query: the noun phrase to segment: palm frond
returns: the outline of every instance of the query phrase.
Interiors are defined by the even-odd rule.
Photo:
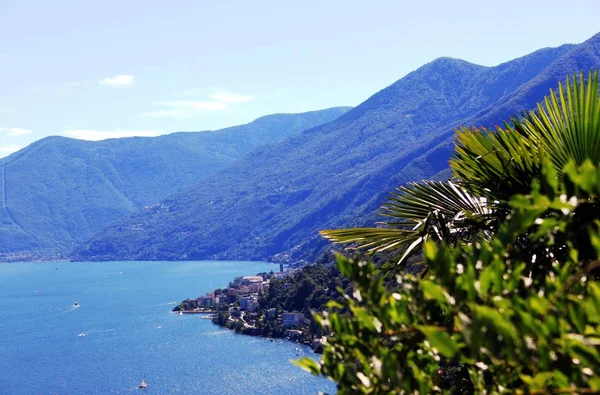
[[[487,200],[474,197],[465,190],[451,181],[442,182],[422,181],[422,183],[409,183],[405,186],[400,187],[392,193],[387,202],[382,207],[382,215],[396,219],[396,221],[387,223],[391,225],[414,225],[421,224],[430,213],[436,210],[442,215],[452,218],[462,213],[467,213],[483,215],[491,213]]]
[[[457,131],[455,153],[450,162],[455,177],[468,183],[469,190],[482,196],[487,196],[499,200],[506,200],[515,193],[526,193],[530,190],[532,177],[538,177],[541,173],[541,167],[543,152],[539,150],[533,141],[516,128],[506,124],[505,128],[498,127],[494,130],[474,128],[464,128]]]
[[[418,230],[381,227],[379,228],[353,228],[319,231],[322,236],[335,243],[348,245],[353,244],[353,248],[365,250],[368,253],[373,253],[402,248],[420,238]]]
[[[400,261],[404,261],[408,256],[417,251],[423,242],[431,238],[439,241],[454,242],[472,239],[477,233],[479,237],[487,237],[494,228],[498,211],[494,209],[494,203],[490,203],[485,199],[475,198],[465,190],[451,181],[441,182],[424,181],[423,183],[411,183],[396,190],[383,207],[382,215],[391,219],[381,224],[385,227],[373,228],[358,228],[331,230],[322,230],[320,234],[335,243],[348,245],[352,248],[364,250],[369,254],[391,250],[405,250]]]
[[[518,125],[528,137],[532,141],[542,150],[546,152],[559,175],[566,164],[572,159],[579,166],[587,159],[595,163],[600,163],[600,106],[598,76],[598,71],[589,72],[586,84],[585,73],[580,73],[579,80],[575,74],[572,79],[567,77],[566,84],[559,83],[558,93],[551,90],[550,95],[545,97],[544,102],[537,105],[537,111],[529,113]]]
[[[548,158],[559,174],[570,159],[581,165],[587,158],[596,163],[600,163],[600,101],[598,89],[598,72],[590,72],[586,81],[584,73],[567,80],[565,86],[560,82],[556,93],[553,89],[537,106],[537,110],[524,114],[522,119],[512,118],[512,125],[507,124],[494,130],[474,128],[462,128],[457,131],[455,148],[455,152],[450,164],[455,176],[467,185],[470,192],[504,201],[516,194],[525,194],[529,192],[533,180],[541,177],[541,169],[544,158]]]

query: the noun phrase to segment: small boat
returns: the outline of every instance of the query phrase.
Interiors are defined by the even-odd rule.
[[[180,317],[181,316],[183,315],[183,311],[181,309],[179,312]]]
[[[146,384],[145,379],[143,379],[139,386],[136,388],[141,389],[146,389],[147,387],[147,382]]]
[[[76,301],[73,305],[73,307],[78,308],[76,307],[80,307],[79,303],[77,302]]]
[[[80,333],[76,336],[81,337],[85,337],[85,333]]]

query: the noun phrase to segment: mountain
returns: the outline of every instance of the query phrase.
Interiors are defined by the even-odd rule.
[[[372,224],[377,208],[395,187],[407,182],[446,174],[452,147],[454,129],[461,125],[493,126],[524,110],[532,109],[536,103],[570,73],[600,67],[600,34],[582,44],[547,48],[494,67],[480,66],[456,59],[440,58],[414,71],[335,120],[278,143],[260,147],[225,169],[164,199],[160,205],[138,212],[103,229],[73,253],[73,260],[160,259],[194,259],[217,258],[240,259],[312,259],[327,245],[317,234],[318,229]]]
[[[335,119],[347,111],[347,106],[298,114],[279,114],[262,117],[248,124],[209,132],[182,132],[158,137],[113,139],[95,142],[78,140],[62,137],[50,137],[40,140],[0,161],[0,257],[8,259],[42,256],[55,256],[72,250],[76,244],[84,241],[106,224],[146,206],[153,204],[191,182],[196,182],[225,167],[258,146],[279,141],[313,127]]]

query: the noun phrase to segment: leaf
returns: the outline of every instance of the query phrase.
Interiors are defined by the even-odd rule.
[[[592,390],[596,390],[600,391],[600,377],[593,377],[588,381],[589,385]]]
[[[567,341],[568,347],[569,347],[568,351],[571,357],[578,359],[585,365],[590,366],[600,366],[600,354],[596,348],[589,345],[585,343],[585,339],[583,340],[574,337],[570,337]]]
[[[552,378],[552,372],[545,372],[543,373],[538,373],[533,377],[525,375],[520,376],[523,381],[527,384],[530,389],[544,389],[551,380]]]
[[[487,326],[495,329],[495,331],[506,339],[516,341],[518,337],[516,330],[512,323],[496,310],[486,306],[471,304],[472,309],[477,318]]]
[[[398,263],[402,263],[413,254],[419,251],[423,242],[429,239],[438,241],[442,240],[451,243],[472,237],[483,237],[495,228],[495,224],[498,218],[492,204],[486,200],[470,194],[466,189],[450,181],[440,182],[424,181],[420,183],[410,183],[397,189],[382,207],[382,214],[388,218],[383,227],[373,228],[355,228],[320,231],[320,235],[333,242],[364,250],[369,254],[394,250],[404,250],[404,254]]]
[[[424,244],[423,248],[424,256],[427,260],[432,261],[434,261],[436,256],[437,251],[437,247],[435,243],[431,241],[429,241]]]
[[[448,302],[446,295],[447,295],[441,286],[431,281],[427,280],[421,280],[419,285],[423,291],[425,298],[429,300],[435,300],[443,304],[447,304]]]
[[[494,277],[494,268],[491,266],[486,266],[481,273],[479,280],[480,285],[479,288],[479,294],[482,298],[487,295]]]
[[[581,305],[571,305],[568,311],[569,316],[570,320],[573,324],[579,333],[583,333],[585,329],[585,322],[584,311]]]
[[[416,328],[422,332],[433,347],[437,349],[441,354],[448,358],[453,358],[459,350],[457,346],[447,332],[440,330],[440,328],[433,326],[416,326]]]
[[[312,375],[319,376],[320,372],[320,367],[318,363],[314,360],[310,358],[306,357],[304,357],[297,360],[290,360],[291,363],[299,367],[305,371],[312,374]]]

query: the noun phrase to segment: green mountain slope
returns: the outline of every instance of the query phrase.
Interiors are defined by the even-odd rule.
[[[0,257],[9,258],[53,255],[71,251],[76,243],[84,241],[104,225],[134,211],[155,203],[189,183],[198,181],[223,168],[261,144],[272,143],[297,134],[302,131],[335,119],[349,109],[343,107],[298,114],[279,114],[262,117],[248,124],[210,132],[186,132],[151,138],[134,138],[114,139],[95,142],[58,137],[45,138],[0,161]]]
[[[103,229],[74,253],[73,259],[197,259],[206,258],[257,259],[308,259],[313,257],[327,244],[317,236],[318,229],[371,223],[376,209],[394,187],[408,181],[431,177],[446,169],[454,128],[460,125],[493,125],[520,111],[532,108],[537,101],[569,73],[600,66],[600,35],[578,46],[567,45],[552,49],[544,49],[495,67],[483,67],[455,59],[443,58],[427,64],[388,87],[336,120],[279,143],[259,148],[224,170],[163,200],[161,205],[135,214]]]

